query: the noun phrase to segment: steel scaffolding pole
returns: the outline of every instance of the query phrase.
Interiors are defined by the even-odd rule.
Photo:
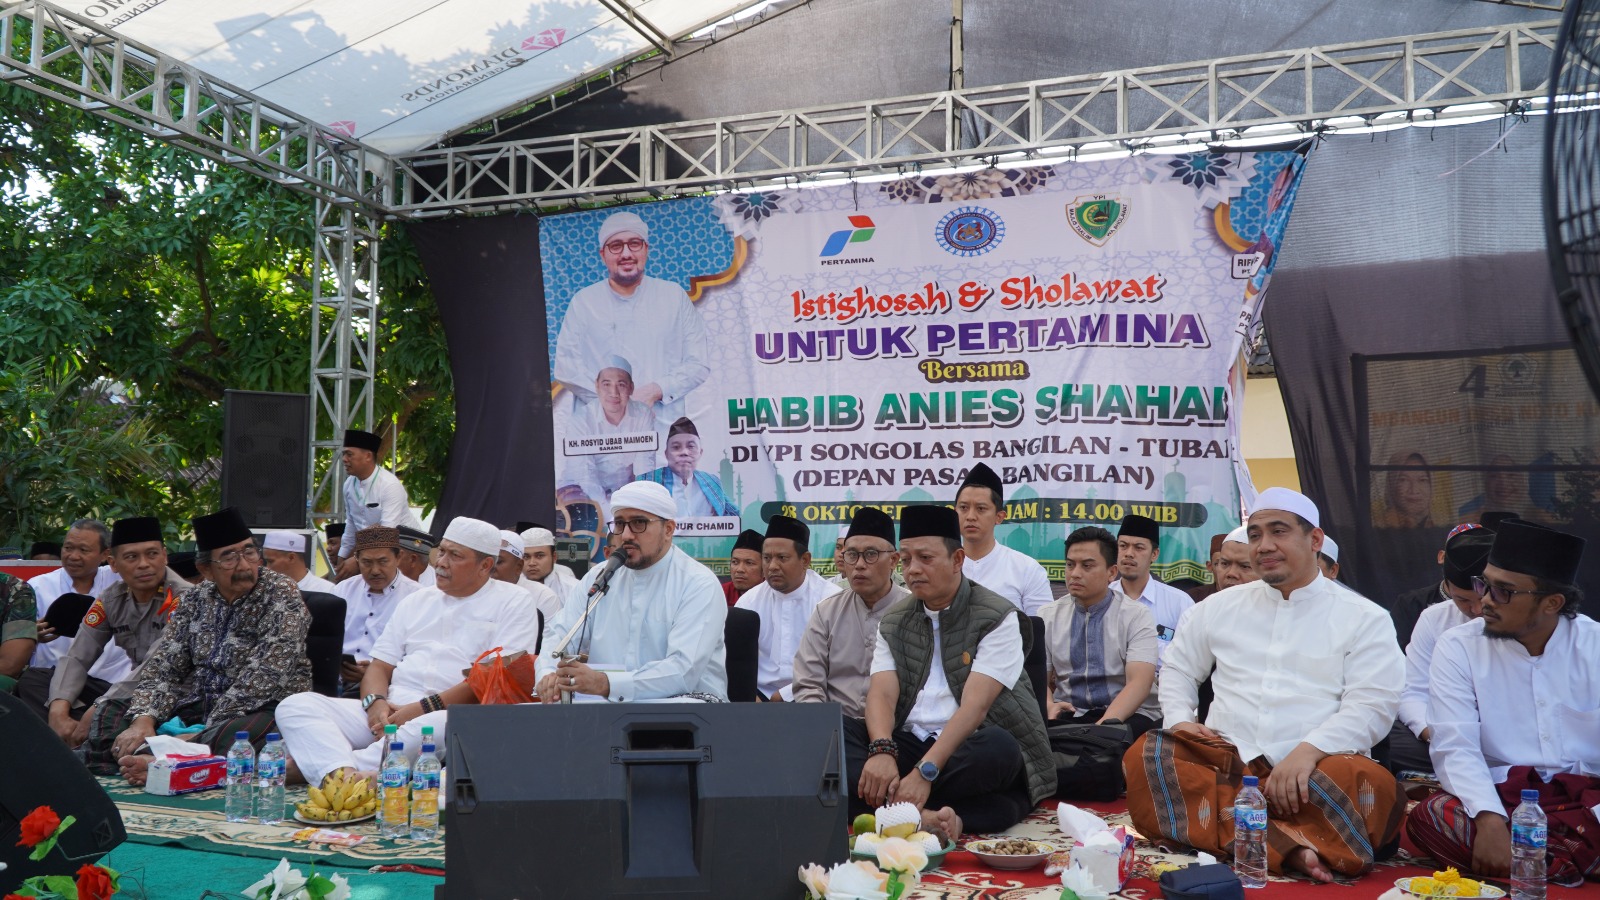
[[[588,198],[624,199],[798,177],[825,178],[997,161],[1023,165],[1028,158],[1102,147],[1114,149],[1229,140],[1273,130],[1289,133],[1390,119],[1441,121],[1541,110],[1558,20],[1549,20],[1410,36],[986,87],[968,87],[915,96],[704,120],[396,153],[390,215],[426,218]]]

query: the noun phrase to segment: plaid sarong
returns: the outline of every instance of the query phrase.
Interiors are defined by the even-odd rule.
[[[1600,824],[1591,808],[1600,804],[1600,778],[1559,773],[1545,783],[1531,767],[1513,766],[1497,789],[1508,820],[1520,801],[1521,789],[1537,789],[1540,793],[1540,805],[1547,815],[1547,876],[1550,883],[1565,887],[1580,887],[1586,878],[1600,879]],[[1440,791],[1421,803],[1407,816],[1406,831],[1418,848],[1434,858],[1442,866],[1452,866],[1463,872],[1471,872],[1476,830],[1473,820],[1456,796]]]
[[[1273,769],[1263,758],[1245,764],[1232,744],[1187,733],[1157,730],[1146,733],[1133,743],[1123,760],[1130,816],[1137,830],[1148,838],[1169,840],[1223,857],[1232,857],[1234,836],[1233,805],[1244,775],[1255,775],[1264,782]],[[1319,762],[1310,779],[1310,802],[1302,804],[1298,813],[1287,817],[1269,812],[1267,839],[1269,870],[1281,875],[1285,856],[1300,847],[1312,848],[1330,870],[1348,876],[1362,875],[1374,865],[1377,849],[1395,840],[1405,804],[1394,776],[1370,758],[1356,754],[1335,754]]]
[[[103,701],[96,706],[85,743],[81,747],[87,767],[96,775],[116,775],[121,771],[112,750],[115,739],[132,724],[133,718],[128,712],[131,699]],[[234,742],[236,732],[248,731],[252,745],[258,752],[264,744],[266,734],[276,729],[273,710],[263,710],[210,727],[195,735],[187,735],[184,739],[190,742],[207,744],[216,755],[225,755]],[[173,714],[187,723],[203,721],[205,714],[199,702],[179,707]]]

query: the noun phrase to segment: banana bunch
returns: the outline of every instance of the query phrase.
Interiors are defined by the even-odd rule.
[[[356,778],[351,771],[345,770],[339,774],[329,776],[320,788],[312,786],[308,791],[309,801],[298,804],[296,809],[303,818],[315,821],[338,822],[361,818],[375,813],[378,800],[372,789],[371,782],[363,778]]]

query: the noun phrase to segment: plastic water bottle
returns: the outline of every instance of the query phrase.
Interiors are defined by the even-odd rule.
[[[225,820],[231,822],[244,822],[250,820],[254,811],[254,775],[256,756],[247,731],[238,731],[236,735],[236,740],[228,752],[226,760],[225,804]]]
[[[1547,871],[1546,858],[1547,818],[1538,801],[1538,790],[1522,790],[1520,803],[1513,813],[1511,823],[1512,840],[1511,893],[1513,900],[1545,900]]]
[[[256,776],[258,795],[257,805],[259,821],[263,824],[275,824],[283,820],[285,808],[285,780],[287,753],[285,744],[278,733],[269,733],[256,762]]]
[[[1254,776],[1243,776],[1243,786],[1236,797],[1234,807],[1235,836],[1233,868],[1244,888],[1261,888],[1266,885],[1267,869],[1266,831],[1268,818],[1266,801],[1258,786],[1258,778]]]
[[[410,777],[410,764],[402,742],[396,741],[390,744],[390,748],[381,765],[379,776],[380,799],[378,821],[380,835],[387,838],[406,837],[408,832],[408,796]]]
[[[421,752],[413,767],[411,783],[410,837],[414,840],[423,841],[435,839],[438,833],[438,799],[441,775],[441,764],[436,755],[432,737],[425,730]]]

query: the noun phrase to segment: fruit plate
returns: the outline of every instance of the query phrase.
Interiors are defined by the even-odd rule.
[[[1461,900],[1498,900],[1507,896],[1506,891],[1489,883],[1481,882],[1480,892],[1473,895],[1439,894],[1418,892],[1411,890],[1412,877],[1396,879],[1395,887],[1406,897],[1433,898],[1443,897]]]
[[[361,823],[375,819],[377,815],[376,811],[363,816],[342,820],[315,820],[302,816],[297,809],[293,814],[293,818],[298,822],[309,825],[336,828]]]
[[[968,842],[965,846],[966,850],[974,854],[980,862],[995,869],[1014,870],[1023,870],[1030,869],[1040,864],[1052,853],[1056,852],[1056,847],[1046,842],[1018,839],[1010,840],[985,840]],[[1029,844],[1030,853],[1007,853],[997,852],[1002,844]]]
[[[950,842],[941,850],[928,854],[928,863],[919,871],[926,872],[938,867],[949,852],[953,851],[956,847],[955,842]],[[876,862],[876,853],[872,851],[863,851],[857,850],[852,847],[850,854],[852,859],[864,860]]]

